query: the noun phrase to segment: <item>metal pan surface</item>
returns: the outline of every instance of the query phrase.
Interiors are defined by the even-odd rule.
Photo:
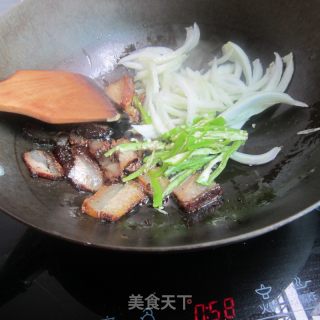
[[[202,38],[201,50],[196,52],[196,62],[200,64],[219,51],[220,45],[229,40],[235,41],[245,48],[252,58],[260,57],[265,67],[273,58],[273,51],[278,51],[282,55],[292,51],[295,57],[295,75],[288,92],[296,98],[307,102],[312,107],[301,109],[280,105],[252,119],[247,125],[250,138],[244,150],[251,153],[266,151],[275,146],[283,146],[282,152],[271,164],[255,167],[247,167],[230,161],[227,169],[219,179],[224,191],[224,205],[208,218],[197,224],[185,223],[177,207],[171,206],[168,216],[143,206],[117,223],[111,224],[100,222],[79,213],[78,209],[85,194],[79,194],[66,182],[55,182],[31,179],[21,159],[22,152],[33,146],[22,134],[22,128],[30,119],[4,114],[0,115],[0,163],[6,173],[0,177],[0,208],[13,217],[33,227],[53,235],[88,245],[119,250],[148,251],[162,251],[185,250],[223,245],[257,236],[277,228],[300,217],[319,205],[320,195],[320,133],[297,135],[297,131],[320,126],[320,33],[319,18],[320,6],[318,1],[310,1],[306,4],[298,0],[270,2],[260,1],[196,1],[130,0],[87,1],[83,0],[54,1],[27,0],[0,19],[0,77],[4,78],[18,69],[52,69],[57,68],[80,72],[98,80],[104,78],[111,80],[114,75],[113,70],[119,57],[132,47],[139,48],[149,45],[164,45],[176,48],[185,38],[185,27],[197,22],[200,26]],[[251,123],[257,124],[253,130]]]

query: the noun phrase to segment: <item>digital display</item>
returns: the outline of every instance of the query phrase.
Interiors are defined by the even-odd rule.
[[[210,301],[206,304],[196,304],[194,307],[194,320],[221,320],[225,319],[230,320],[235,319],[236,314],[235,309],[235,302],[233,298],[232,297],[228,297],[221,301],[214,300]]]

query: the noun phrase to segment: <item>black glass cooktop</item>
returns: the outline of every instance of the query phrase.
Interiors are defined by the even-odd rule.
[[[188,253],[156,254],[129,254],[100,250],[69,243],[43,234],[25,227],[3,214],[0,214],[0,319],[47,319],[81,319],[136,320],[177,319],[212,320],[221,319],[273,319],[290,320],[320,319],[320,212],[314,211],[301,219],[267,235],[228,247]]]

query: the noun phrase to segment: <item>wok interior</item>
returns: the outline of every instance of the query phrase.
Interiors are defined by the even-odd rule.
[[[0,201],[1,208],[17,218],[45,231],[73,240],[105,247],[159,250],[221,244],[254,235],[257,230],[276,224],[315,204],[318,200],[319,163],[319,134],[300,136],[296,134],[299,130],[319,126],[320,120],[319,102],[320,64],[317,60],[320,49],[320,35],[317,17],[318,2],[312,1],[307,5],[297,1],[284,1],[268,3],[261,1],[187,1],[103,1],[76,1],[45,3],[30,0],[25,2],[4,21],[0,22],[0,34],[5,41],[0,47],[0,59],[8,63],[1,66],[1,78],[18,69],[25,68],[59,68],[83,73],[99,80],[111,80],[124,71],[119,69],[111,73],[119,56],[129,49],[153,45],[164,45],[176,48],[185,39],[185,28],[195,22],[199,24],[201,32],[200,50],[195,51],[191,63],[196,66],[201,65],[218,52],[222,44],[230,39],[242,46],[252,59],[259,57],[266,67],[273,59],[273,50],[283,55],[293,51],[296,70],[288,92],[294,97],[313,106],[307,110],[283,106],[275,107],[251,120],[246,127],[249,132],[249,140],[244,149],[249,153],[264,152],[275,146],[284,146],[281,154],[270,164],[257,167],[247,167],[230,161],[227,169],[219,179],[225,194],[225,203],[212,217],[190,227],[183,222],[177,208],[173,206],[169,210],[169,215],[163,215],[149,208],[142,208],[115,224],[108,225],[79,214],[78,209],[85,195],[77,193],[68,183],[32,180],[21,160],[21,153],[32,146],[21,134],[21,127],[30,120],[11,116],[1,116],[0,129],[3,139],[1,148],[6,150],[0,159],[7,173],[2,179]],[[38,11],[31,25],[26,18]],[[20,30],[19,37],[11,30]],[[16,194],[6,192],[10,187]],[[251,123],[256,123],[256,129],[252,128]]]

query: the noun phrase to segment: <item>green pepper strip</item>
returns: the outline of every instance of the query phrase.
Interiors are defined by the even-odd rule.
[[[139,111],[140,112],[143,123],[148,124],[152,124],[152,120],[150,116],[147,111],[146,111],[142,105],[142,104],[139,98],[135,95],[133,98],[133,103],[134,105]]]

